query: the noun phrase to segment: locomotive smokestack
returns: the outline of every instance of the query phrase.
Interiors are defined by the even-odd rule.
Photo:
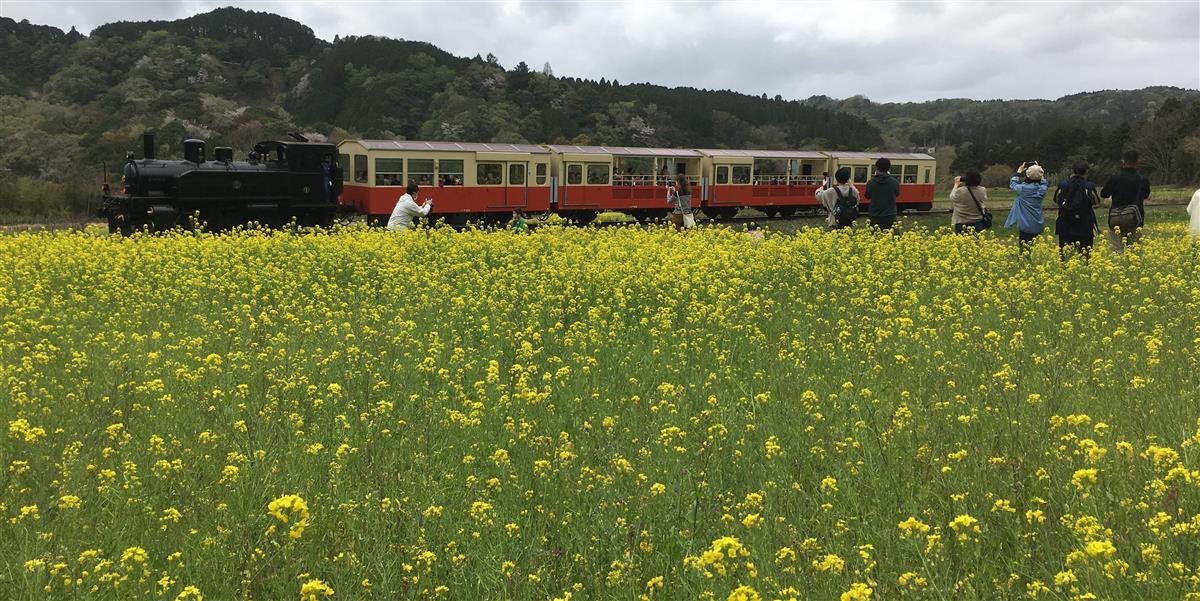
[[[142,135],[143,141],[143,153],[145,159],[155,159],[155,134],[152,132],[147,132]]]

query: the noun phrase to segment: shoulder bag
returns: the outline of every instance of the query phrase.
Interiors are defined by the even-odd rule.
[[[991,228],[993,225],[993,217],[990,211],[984,208],[975,196],[970,186],[965,186],[969,194],[976,205],[982,217],[975,225],[976,229],[980,231]]]

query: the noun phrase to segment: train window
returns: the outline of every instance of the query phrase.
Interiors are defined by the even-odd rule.
[[[518,186],[525,185],[525,179],[527,168],[525,164],[521,163],[510,163],[509,166],[508,178],[509,185]]]
[[[543,163],[538,163],[536,166],[536,183],[539,185],[543,185],[546,183],[547,175],[547,164]]]
[[[729,184],[729,166],[718,166],[716,169],[716,184]]]
[[[751,179],[751,166],[732,166],[732,183],[737,184],[749,184]]]
[[[368,161],[366,155],[355,155],[354,160],[354,181],[360,183],[368,183]]]
[[[864,183],[868,181],[868,166],[855,166],[853,169],[853,181],[857,183]]]
[[[351,168],[350,155],[346,154],[338,154],[338,167],[342,169],[342,177],[344,181],[350,181],[353,174]]]
[[[398,186],[404,184],[402,171],[403,167],[403,163],[402,159],[387,159],[379,158],[375,160],[375,185],[380,186]]]
[[[582,165],[578,164],[570,164],[567,168],[567,183],[571,185],[577,185],[582,183]]]
[[[928,168],[924,170],[924,183],[926,184],[930,183],[931,175],[930,171]]]
[[[914,164],[904,165],[903,178],[902,183],[909,184],[913,184],[917,183],[917,176],[918,166]]]
[[[477,185],[502,185],[503,181],[503,165],[499,163],[477,163]]]
[[[441,159],[437,162],[439,183],[443,186],[461,186],[464,182],[464,160]]]
[[[607,164],[588,164],[587,169],[587,176],[588,184],[609,184],[610,166]]]
[[[414,182],[422,186],[429,186],[433,185],[434,177],[434,159],[407,159],[407,172],[408,182]]]

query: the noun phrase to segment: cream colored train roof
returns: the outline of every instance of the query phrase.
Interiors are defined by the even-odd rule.
[[[501,152],[516,153],[549,154],[548,150],[540,146],[531,144],[483,143],[463,142],[388,140],[348,140],[344,142],[355,142],[370,150],[411,151],[456,152]]]
[[[825,154],[833,158],[841,158],[868,159],[873,160],[881,158],[887,158],[890,160],[936,160],[931,155],[919,153],[895,153],[883,152],[879,153],[863,152],[837,151],[830,151]]]
[[[715,158],[727,158],[731,157],[744,158],[777,159],[826,159],[825,155],[818,151],[796,150],[757,150],[751,149],[747,150],[735,149],[700,149],[699,153]]]
[[[701,157],[700,153],[694,150],[686,149],[604,146],[549,145],[550,150],[559,153],[608,155],[619,156],[656,156],[679,157]]]

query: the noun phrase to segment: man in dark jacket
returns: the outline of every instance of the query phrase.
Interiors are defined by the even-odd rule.
[[[868,209],[868,217],[871,225],[884,230],[890,230],[897,218],[897,206],[896,202],[900,192],[900,184],[898,179],[889,174],[891,164],[889,158],[880,158],[875,162],[876,173],[867,183],[865,193],[866,198],[870,201]]]
[[[1112,199],[1110,211],[1110,234],[1115,235],[1115,226],[1112,211],[1122,207],[1133,206],[1137,207],[1137,219],[1136,228],[1144,227],[1144,200],[1150,196],[1150,186],[1148,178],[1138,173],[1137,169],[1139,156],[1135,150],[1129,150],[1123,153],[1121,171],[1109,178],[1100,193],[1101,198]],[[1135,242],[1139,232],[1131,227],[1126,227],[1120,232],[1120,236],[1126,244]]]

